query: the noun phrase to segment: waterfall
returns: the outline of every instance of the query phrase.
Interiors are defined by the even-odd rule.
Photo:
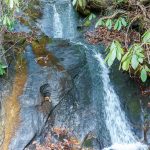
[[[73,24],[74,22],[74,17],[72,5],[70,2],[68,5],[68,13],[67,11],[68,15],[67,13],[68,23],[68,37],[73,38],[75,34],[75,28]]]
[[[53,34],[54,38],[62,38],[63,36],[63,27],[59,13],[57,12],[56,5],[53,5],[53,9],[54,13],[53,18],[53,32],[54,36]]]
[[[53,6],[53,14],[54,12],[53,17],[53,37],[56,38],[73,39],[75,37],[76,29],[75,31],[76,27],[76,15],[73,9],[73,7],[71,3],[65,2],[64,3],[60,3],[60,5],[58,2],[57,6],[55,3]],[[63,8],[66,7],[64,12]],[[59,12],[58,10],[59,7]],[[58,9],[57,7],[58,6]]]
[[[105,120],[106,126],[109,132],[112,144],[113,144],[111,147],[103,149],[106,150],[112,150],[110,149],[117,150],[145,150],[149,149],[144,145],[138,142],[137,143],[137,139],[132,132],[128,121],[127,120],[125,114],[122,110],[120,104],[119,98],[117,94],[115,92],[112,85],[110,84],[109,71],[105,64],[104,60],[101,55],[102,54],[97,53],[96,52],[95,57],[99,63],[100,71],[100,75],[103,83],[104,93],[104,103],[105,109],[104,107],[105,115]]]
[[[52,3],[44,3],[43,8],[43,13],[42,17],[37,19],[36,25],[40,28],[43,33],[50,37],[56,38],[67,39],[71,39],[75,38],[78,34],[76,26],[77,26],[77,18],[78,18],[76,13],[70,1],[66,1],[63,0],[59,1],[55,1],[57,2],[50,4]]]

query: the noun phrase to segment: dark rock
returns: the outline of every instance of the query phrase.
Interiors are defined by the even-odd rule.
[[[42,96],[43,96],[45,100],[49,100],[50,102],[50,96],[51,94],[49,88],[50,90],[50,88],[49,84],[45,84],[40,87],[40,92]]]

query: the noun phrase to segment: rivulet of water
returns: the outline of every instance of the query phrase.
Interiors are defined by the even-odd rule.
[[[53,34],[54,38],[62,38],[63,36],[63,27],[61,22],[59,13],[57,12],[56,5],[53,5],[53,9],[54,13],[53,18],[53,30],[54,36]]]
[[[99,68],[101,69],[100,74],[103,83],[104,93],[104,102],[105,120],[106,126],[109,132],[111,139],[112,146],[108,148],[103,149],[106,150],[112,150],[110,149],[117,150],[145,150],[149,149],[144,145],[136,141],[138,140],[132,132],[129,123],[126,118],[124,111],[121,109],[120,102],[119,98],[110,82],[109,74],[109,70],[105,64],[104,60],[101,55],[100,53],[96,53],[95,56],[95,57],[99,63]]]

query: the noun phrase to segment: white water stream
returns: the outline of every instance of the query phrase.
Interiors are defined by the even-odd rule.
[[[73,10],[71,2],[69,5],[68,3],[68,16],[67,14],[68,22],[68,37],[73,38],[75,37],[75,28],[73,22],[74,24],[74,17]]]
[[[53,30],[54,36],[53,34],[54,38],[62,38],[63,36],[63,27],[60,17],[59,13],[57,12],[56,5],[53,5],[54,16],[53,17]]]
[[[101,55],[102,54],[97,53],[96,52],[95,57],[99,63],[99,66],[101,70],[100,73],[100,75],[102,79],[104,91],[104,97],[105,115],[105,120],[106,126],[109,132],[111,138],[112,146],[104,149],[105,150],[145,150],[149,149],[144,145],[139,142],[137,142],[137,139],[133,133],[132,132],[129,123],[126,118],[125,114],[122,110],[120,105],[120,101],[118,96],[115,92],[112,85],[110,84],[109,71],[105,64],[104,60]]]
[[[138,139],[132,132],[129,123],[124,112],[121,108],[119,98],[110,82],[109,73],[109,71],[107,67],[104,62],[104,60],[101,55],[102,54],[96,53],[95,56],[94,56],[99,63],[100,72],[98,72],[100,76],[103,83],[104,94],[105,118],[105,123],[110,135],[112,146],[107,148],[104,148],[104,150],[148,150],[148,147],[139,142],[138,143]],[[73,30],[74,28],[72,22],[73,21],[72,14],[72,7],[70,3],[69,6],[67,10],[66,10],[68,14],[67,13],[66,18],[62,18],[63,16],[58,10],[58,9],[55,4],[54,6],[53,4],[53,33],[54,38],[64,38],[65,35],[74,36]],[[65,32],[63,32],[63,22],[66,22],[62,19],[67,19],[67,25],[65,28]]]
[[[75,30],[74,23],[75,21],[73,9],[71,3],[69,3],[66,8],[65,12],[58,11],[57,5],[53,5],[53,14],[54,12],[53,17],[53,37],[56,38],[65,38],[69,39],[74,38],[75,34]]]

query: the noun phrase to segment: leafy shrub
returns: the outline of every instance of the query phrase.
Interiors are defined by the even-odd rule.
[[[4,75],[5,73],[5,69],[8,67],[6,66],[0,62],[0,75]]]
[[[147,79],[147,77],[150,72],[150,70],[148,66],[147,65],[148,63],[145,56],[145,45],[150,45],[150,30],[149,30],[142,36],[141,43],[134,43],[130,46],[128,50],[126,51],[123,47],[118,41],[114,40],[111,44],[107,49],[107,56],[105,59],[106,63],[107,61],[108,66],[111,66],[114,62],[115,59],[117,59],[120,61],[120,65],[119,69],[123,69],[122,70],[131,72],[133,69],[133,71],[135,74],[139,72],[140,72],[140,76],[142,81],[145,82]]]
[[[127,22],[125,18],[126,17],[120,17],[117,19],[109,19],[111,18],[107,19],[100,18],[97,22],[95,26],[97,28],[99,26],[106,26],[109,30],[113,28],[115,29],[113,30],[119,30],[117,31],[121,30],[122,27],[126,27],[127,26]]]

